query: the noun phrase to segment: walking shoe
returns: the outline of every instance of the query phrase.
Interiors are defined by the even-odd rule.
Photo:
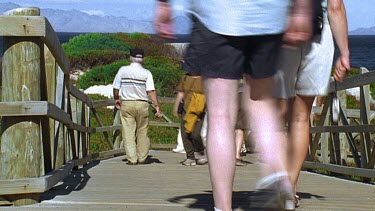
[[[281,182],[289,178],[287,172],[278,172],[264,177],[257,182],[255,189],[270,190],[276,190],[280,189]]]
[[[186,159],[185,161],[181,162],[182,165],[189,166],[195,166],[196,165],[196,161],[192,159],[188,159],[190,158]]]
[[[127,163],[125,164],[130,165],[137,165],[139,163],[135,162],[127,161]]]
[[[291,211],[295,210],[296,206],[295,195],[290,191],[282,191],[281,194],[281,199],[283,203],[283,206],[284,210],[289,211]]]
[[[247,164],[244,160],[240,159],[236,159],[236,166],[246,166]]]
[[[300,206],[300,197],[298,195],[294,195],[294,199],[295,205],[296,208]]]
[[[183,149],[185,148],[181,148],[177,147],[178,148],[172,149],[173,152],[178,153],[185,153],[187,152]]]
[[[285,172],[280,172],[269,175],[263,178],[256,184],[256,188],[257,190],[262,192],[263,191],[276,193],[274,195],[269,197],[269,200],[265,203],[265,207],[269,206],[273,207],[278,205],[281,210],[295,210],[295,200],[293,192],[288,178],[288,174]]]
[[[138,164],[141,165],[146,164],[150,164],[150,161],[147,159],[146,159],[142,161],[138,161]]]
[[[201,157],[203,158],[196,159],[196,163],[199,165],[203,165],[208,163],[208,159],[205,157]]]

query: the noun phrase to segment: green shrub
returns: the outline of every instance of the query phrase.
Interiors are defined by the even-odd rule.
[[[140,48],[144,50],[146,56],[165,56],[177,58],[178,55],[174,47],[169,45],[165,45],[163,40],[157,36],[153,36],[141,33],[118,33],[113,36],[115,37],[123,42],[128,44],[132,48]]]
[[[111,50],[85,50],[83,51],[78,51],[72,52],[69,54],[69,58],[71,66],[74,69],[89,69],[96,66],[100,66],[109,64],[116,61],[125,59],[128,57],[128,53],[123,51]]]
[[[84,75],[80,76],[77,82],[77,86],[82,89],[86,89],[92,86],[97,85],[105,85],[113,83],[114,78],[118,71],[121,66],[127,65],[131,64],[130,63],[128,59],[127,60],[123,60],[112,63],[108,65],[101,66],[92,68],[92,69],[84,74]]]
[[[157,91],[159,96],[163,96],[172,97],[175,95],[176,86],[178,85],[179,81],[184,73],[180,68],[180,65],[178,61],[167,57],[146,57],[146,58],[143,64],[145,68],[150,70],[153,76],[155,83],[155,87]]]
[[[116,38],[113,34],[88,33],[90,34],[85,34],[74,37],[70,39],[68,43],[64,43],[62,46],[66,54],[70,54],[78,51],[93,50],[116,50],[128,52],[129,50],[129,45]]]

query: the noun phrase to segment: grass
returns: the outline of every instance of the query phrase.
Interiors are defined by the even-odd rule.
[[[148,135],[152,144],[175,144],[177,139],[178,132],[176,128],[169,127],[149,126]],[[110,150],[110,146],[109,146],[103,133],[94,133],[90,135],[90,152],[93,153],[108,150]],[[112,109],[106,108],[97,108],[96,112],[104,126],[108,126],[113,124],[114,117],[114,113]],[[159,103],[163,113],[170,119],[174,122],[179,122],[181,118],[174,117],[172,113],[173,107],[173,103]],[[165,122],[164,118],[158,118],[154,116],[151,106],[149,110],[150,116],[149,121],[158,121]],[[99,127],[99,124],[92,113],[90,116],[90,127]],[[113,132],[108,132],[109,138],[112,142],[113,138]],[[96,100],[101,97],[95,96]]]

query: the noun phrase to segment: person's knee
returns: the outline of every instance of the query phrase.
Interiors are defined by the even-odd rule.
[[[310,114],[305,112],[294,112],[293,116],[292,117],[292,121],[295,122],[309,122]]]
[[[274,86],[272,78],[266,78],[264,79],[251,79],[250,82],[250,96],[251,100],[255,101],[271,99],[274,99],[274,95],[273,97],[274,91]]]

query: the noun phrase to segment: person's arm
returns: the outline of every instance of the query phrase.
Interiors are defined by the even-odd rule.
[[[178,91],[176,97],[174,104],[173,111],[173,115],[176,117],[178,117],[178,108],[181,101],[183,101],[185,93],[181,91]]]
[[[350,54],[348,42],[348,27],[345,7],[343,1],[344,0],[328,0],[328,16],[331,30],[336,43],[339,49],[340,55],[335,64],[334,77],[336,81],[342,81],[347,71],[350,70],[350,57],[349,59]]]
[[[289,14],[288,21],[288,26],[286,31],[283,36],[283,41],[287,47],[288,46],[293,47],[298,46],[310,40],[312,36],[312,0],[293,0],[291,10]]]
[[[113,94],[115,102],[115,107],[119,110],[121,110],[121,100],[119,98],[119,89],[115,89],[114,87],[113,92]]]
[[[154,26],[156,30],[157,33],[162,37],[168,39],[175,39],[175,37],[173,33],[173,25],[171,20],[172,16],[172,10],[167,0],[159,0],[156,4],[156,9],[154,22]]]
[[[147,91],[147,93],[155,107],[156,111],[155,116],[158,117],[162,117],[162,114],[161,109],[158,102],[157,95],[155,90],[149,90],[151,91]]]

